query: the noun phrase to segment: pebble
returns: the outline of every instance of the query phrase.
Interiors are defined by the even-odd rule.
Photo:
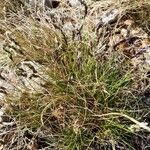
[[[69,4],[73,7],[77,7],[77,6],[81,5],[80,0],[69,0]]]

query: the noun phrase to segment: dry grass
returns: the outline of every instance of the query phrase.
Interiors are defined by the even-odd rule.
[[[54,11],[54,15],[47,12],[49,11],[37,12],[31,10],[25,11],[23,7],[16,12],[11,12],[9,8],[9,13],[0,20],[0,24],[3,37],[7,45],[12,39],[18,44],[20,48],[17,54],[11,54],[13,61],[12,66],[15,67],[21,62],[25,60],[31,60],[43,65],[42,71],[49,77],[44,79],[45,84],[41,85],[43,90],[37,93],[31,93],[27,90],[22,93],[20,98],[15,98],[8,94],[6,101],[8,109],[7,113],[16,120],[16,126],[13,131],[8,131],[8,135],[12,133],[11,137],[4,141],[6,149],[14,149],[11,144],[14,140],[18,149],[25,146],[25,149],[39,149],[39,136],[44,137],[44,142],[40,145],[46,144],[47,149],[78,150],[82,150],[86,149],[90,150],[111,149],[136,149],[135,145],[129,140],[134,136],[144,136],[143,133],[134,131],[138,130],[150,132],[150,128],[144,124],[143,116],[149,113],[149,108],[144,105],[140,96],[143,91],[138,89],[142,79],[138,70],[135,69],[131,63],[131,59],[126,56],[122,53],[108,46],[109,42],[109,38],[104,34],[108,29],[104,25],[102,33],[97,32],[94,20],[102,8],[97,7],[100,5],[103,6],[100,1],[91,3],[90,2],[86,5],[83,5],[83,11],[76,8],[72,8],[65,3],[60,4],[65,8],[60,7]],[[133,1],[136,9],[137,5],[141,11],[136,12],[139,18],[137,21],[140,25],[141,16],[144,21],[148,14],[148,8],[141,5],[150,6],[148,1],[143,4],[138,1]],[[134,18],[135,14],[132,14],[133,9],[129,7],[134,4],[130,2],[130,5],[117,3],[120,11],[120,22],[124,15],[129,16]],[[72,21],[78,28],[73,31],[68,31],[62,27],[65,21]],[[111,29],[111,34],[113,34],[117,27],[117,22]],[[105,7],[110,7],[108,2]],[[114,7],[117,4],[112,1]],[[26,135],[26,129],[30,133]],[[101,47],[106,45],[105,50]],[[141,90],[146,86],[143,84]],[[91,7],[87,12],[85,10]],[[144,23],[148,24],[148,20]],[[25,139],[27,137],[29,141]],[[131,126],[133,127],[131,131]]]

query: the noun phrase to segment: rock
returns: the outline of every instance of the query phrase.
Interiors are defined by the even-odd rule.
[[[113,9],[108,11],[107,11],[103,13],[103,15],[99,18],[97,19],[98,25],[101,24],[102,25],[106,25],[111,23],[117,20],[119,14],[119,10],[117,9]]]
[[[32,0],[27,0],[26,3],[29,4],[34,7],[39,6],[39,7],[50,8],[54,8],[58,7],[58,6],[60,2],[59,0],[36,0],[38,1]]]
[[[105,13],[102,17],[102,21],[104,24],[108,24],[116,20],[119,13],[119,10],[118,9],[114,9],[110,11]]]
[[[66,22],[63,27],[64,30],[67,31],[74,31],[75,29],[72,23],[70,22]]]
[[[73,7],[77,7],[77,6],[81,5],[81,4],[80,0],[69,0],[69,4]]]
[[[45,0],[44,2],[44,6],[50,8],[54,8],[58,7],[58,6],[60,2],[61,1],[53,0]]]
[[[0,45],[0,69],[0,100],[6,99],[5,98],[6,96],[11,94],[15,97],[20,97],[22,92],[26,90],[32,93],[37,92],[41,92],[43,88],[42,87],[42,86],[47,78],[48,77],[44,74],[45,70],[43,70],[43,66],[37,62],[24,60],[20,61],[15,67],[11,66],[12,62],[12,61],[9,57],[10,53],[18,54],[15,50],[20,47],[17,45],[13,44],[13,48],[11,50],[11,42],[9,43],[6,42],[6,43],[2,41]],[[1,45],[4,45],[7,44],[7,52],[5,47]]]

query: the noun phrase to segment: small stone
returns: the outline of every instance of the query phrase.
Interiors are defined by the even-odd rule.
[[[104,13],[101,17],[103,25],[104,24],[108,24],[116,20],[119,14],[119,10],[118,9],[114,9],[112,10],[108,12],[108,11]]]
[[[125,39],[127,37],[128,33],[127,29],[122,28],[121,30],[121,34]]]
[[[68,31],[72,31],[75,30],[71,22],[68,22],[64,24],[63,29]]]
[[[134,22],[134,21],[129,19],[125,21],[124,20],[124,24],[128,26],[131,26]]]
[[[0,117],[4,115],[4,111],[2,110],[0,110]]]
[[[73,7],[76,7],[82,4],[80,2],[79,0],[69,0],[70,5]]]

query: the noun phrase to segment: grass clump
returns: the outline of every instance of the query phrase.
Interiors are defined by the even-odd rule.
[[[12,107],[12,114],[19,122],[22,125],[26,124],[27,128],[43,128],[49,131],[49,134],[55,134],[59,137],[59,141],[57,141],[57,146],[63,149],[73,150],[79,149],[92,148],[95,144],[95,140],[96,138],[98,143],[104,142],[108,141],[111,148],[111,140],[116,141],[123,134],[130,132],[126,123],[132,124],[132,119],[131,121],[118,115],[111,115],[112,112],[125,113],[133,107],[131,104],[136,99],[128,91],[133,81],[132,71],[127,68],[126,70],[122,70],[122,64],[116,63],[117,58],[117,54],[111,57],[105,58],[101,58],[101,61],[97,60],[94,55],[89,54],[93,52],[90,49],[85,43],[76,45],[76,43],[71,43],[70,45],[60,49],[59,59],[51,56],[51,62],[47,73],[50,79],[43,85],[45,89],[45,94],[41,93],[37,95],[29,94],[23,94],[22,97],[14,104],[18,104],[17,109]],[[107,116],[103,115],[103,114],[111,113]],[[101,118],[95,115],[102,115]],[[14,102],[13,98],[10,102]],[[135,108],[139,106],[134,106]]]

